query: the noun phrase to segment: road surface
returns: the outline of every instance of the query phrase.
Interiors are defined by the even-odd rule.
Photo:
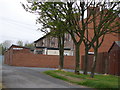
[[[2,68],[2,78],[3,82],[7,89],[8,88],[85,88],[85,87],[77,85],[71,84],[67,82],[60,80],[44,74],[45,73],[41,73],[46,70],[48,69],[40,68],[41,69],[35,68],[21,67],[17,67],[13,66],[3,65]]]

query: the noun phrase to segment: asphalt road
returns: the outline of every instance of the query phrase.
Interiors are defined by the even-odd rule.
[[[46,70],[48,69],[41,68],[39,69],[40,68],[35,68],[21,67],[17,67],[13,66],[3,65],[2,68],[2,79],[3,83],[6,87],[7,88],[85,88],[85,87],[77,85],[71,84],[67,82],[60,80],[44,74],[45,73],[41,73]]]

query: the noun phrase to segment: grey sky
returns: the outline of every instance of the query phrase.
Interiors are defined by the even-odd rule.
[[[37,16],[28,12],[25,11],[22,6],[20,2],[25,3],[23,4],[27,3],[26,0],[0,0],[0,43],[4,41],[5,40],[10,40],[14,42],[14,43],[19,40],[32,42],[36,40],[42,36],[43,36],[43,33],[39,31],[37,31],[38,25],[35,24],[35,21]]]
[[[10,40],[14,42],[12,43],[14,43],[19,40],[32,42],[39,38],[44,34],[39,31],[37,31],[38,25],[35,24],[35,21],[37,16],[28,12],[25,11],[21,5],[21,3],[19,2],[26,3],[27,3],[26,0],[0,0],[0,14],[1,12],[0,17],[0,43],[4,41],[5,40]]]

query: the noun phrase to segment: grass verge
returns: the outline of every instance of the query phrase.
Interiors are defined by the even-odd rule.
[[[120,77],[111,75],[95,75],[95,78],[90,78],[90,75],[82,75],[84,74],[77,75],[72,72],[63,71],[55,70],[48,70],[50,71],[45,71],[44,73],[53,77],[66,81],[71,83],[75,83],[76,84],[85,86],[95,88],[114,88],[115,89],[116,88],[117,90],[118,86],[118,79],[120,79]]]
[[[2,83],[0,83],[0,89],[2,89]]]

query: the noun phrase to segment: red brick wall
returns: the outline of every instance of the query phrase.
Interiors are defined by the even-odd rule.
[[[4,55],[4,63],[7,64],[11,65],[12,63],[12,58],[13,50],[9,49],[11,50],[6,51]]]
[[[9,65],[18,66],[34,67],[42,67],[51,68],[55,68],[59,67],[59,56],[55,55],[49,55],[33,54],[32,51],[31,53],[29,49],[25,49],[25,48],[21,50],[13,50],[14,47],[10,48],[5,54],[5,58],[4,63]],[[65,56],[64,64],[64,68],[73,69],[74,69],[75,65],[75,61],[73,56]]]
[[[5,55],[4,63],[7,64],[12,65],[13,61],[13,54],[16,53],[30,53],[30,49],[18,46],[13,45],[5,52],[4,57]],[[12,48],[24,48],[20,50],[15,50]]]
[[[16,66],[20,66],[33,67],[40,67],[53,68],[57,68],[59,64],[59,56],[55,55],[57,56],[53,55],[43,55],[39,54],[27,53],[15,53],[17,54],[13,54],[13,60],[11,61],[13,61],[12,65]],[[74,69],[75,66],[74,57],[70,56],[65,56],[65,63],[64,68],[69,68]]]
[[[4,63],[7,64],[8,64],[9,57],[8,52],[8,51],[4,53]]]

